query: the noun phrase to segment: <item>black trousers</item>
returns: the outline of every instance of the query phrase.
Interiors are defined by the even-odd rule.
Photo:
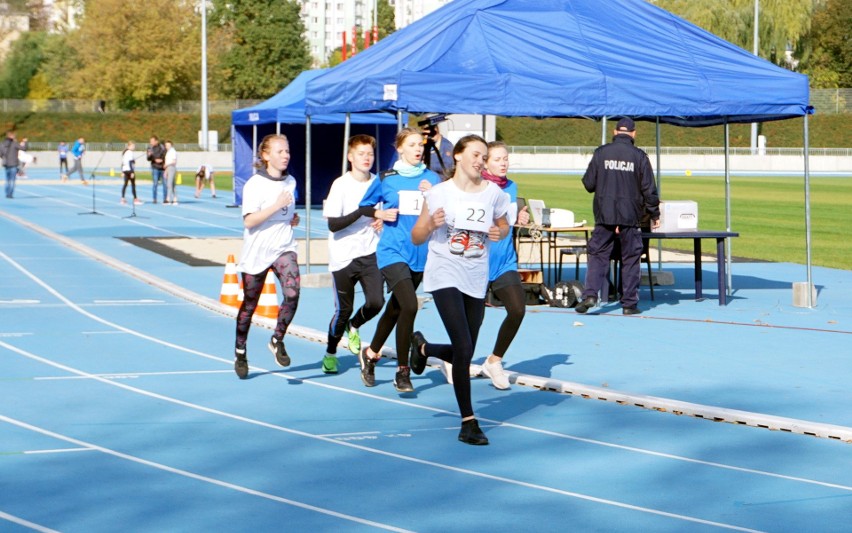
[[[589,241],[588,252],[588,266],[586,274],[583,297],[597,297],[607,280],[608,269],[615,240],[618,239],[621,249],[621,268],[622,290],[621,303],[623,307],[635,307],[639,302],[638,291],[641,274],[640,260],[643,249],[640,227],[621,227],[616,234],[616,226],[597,224]]]

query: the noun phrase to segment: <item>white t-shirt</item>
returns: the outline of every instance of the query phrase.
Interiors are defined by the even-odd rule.
[[[333,272],[341,270],[350,264],[354,259],[375,253],[379,236],[371,225],[373,219],[362,216],[349,226],[337,232],[329,232],[328,240],[329,252],[329,262],[328,271]],[[358,209],[360,202],[371,183],[377,178],[373,173],[367,181],[361,182],[354,178],[349,171],[334,181],[323,206],[323,216],[327,218],[344,216]]]
[[[487,237],[487,233],[482,236],[486,252],[479,257],[467,257],[463,254],[454,254],[450,251],[449,240],[449,230],[457,225],[457,220],[464,216],[472,208],[483,209],[486,214],[491,214],[484,222],[489,227],[493,225],[495,220],[507,214],[509,205],[508,196],[495,184],[488,182],[484,190],[470,194],[459,189],[452,179],[436,185],[424,193],[431,214],[443,206],[447,223],[433,232],[428,243],[428,253],[423,277],[424,291],[430,292],[440,289],[453,287],[470,296],[477,298],[485,298],[489,275],[488,250],[491,242]]]
[[[196,172],[196,177],[202,170],[203,167],[204,171],[203,179],[208,181],[210,180],[213,173],[213,168],[209,165],[200,165]]]
[[[165,155],[164,164],[166,166],[176,166],[177,160],[177,151],[173,147],[168,149]]]
[[[128,150],[124,151],[122,158],[122,166],[121,168],[123,172],[130,172],[134,170],[133,168],[134,156],[133,151],[128,149]]]
[[[295,205],[291,204],[275,213],[262,223],[250,229],[244,227],[244,240],[239,263],[237,267],[238,271],[250,274],[259,274],[284,253],[289,251],[297,252],[297,244],[293,230],[290,224],[295,211]],[[290,175],[279,181],[255,174],[244,185],[242,196],[242,217],[274,204],[282,191],[289,191],[295,198],[296,180]]]

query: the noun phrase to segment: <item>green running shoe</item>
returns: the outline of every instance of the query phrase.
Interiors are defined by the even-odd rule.
[[[348,347],[351,352],[355,355],[359,355],[361,350],[361,342],[360,335],[358,329],[350,326],[348,329]]]
[[[338,374],[338,360],[336,356],[330,354],[326,354],[322,360],[322,369],[323,373],[330,374]]]

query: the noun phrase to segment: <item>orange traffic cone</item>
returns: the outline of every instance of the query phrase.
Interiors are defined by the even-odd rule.
[[[236,307],[240,307],[240,290],[234,257],[232,254],[228,256],[220,294],[220,302],[229,306]]]
[[[271,269],[267,274],[258,303],[255,313],[268,318],[277,319],[279,310],[279,305],[276,292],[275,277]]]

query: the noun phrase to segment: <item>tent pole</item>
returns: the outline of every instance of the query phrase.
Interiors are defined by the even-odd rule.
[[[402,111],[401,109],[397,109],[397,126],[398,130],[396,131],[401,131],[403,127],[402,115]]]
[[[729,150],[730,142],[730,135],[729,124],[726,117],[724,125],[724,142],[725,154],[724,158],[725,166],[725,197],[726,201],[725,205],[726,211],[725,210],[726,231],[731,232],[731,217],[730,168]],[[732,255],[732,239],[726,239],[726,244],[727,297],[732,293],[732,274],[731,269]]]
[[[656,143],[656,181],[658,196],[659,199],[661,195],[661,130],[659,117],[656,117],[655,131]],[[657,271],[662,271],[662,240],[657,238],[657,250],[658,254],[657,267]],[[649,280],[649,285],[653,281]]]
[[[607,126],[607,117],[603,116],[601,120],[601,145],[606,144],[607,142],[606,128]]]
[[[348,146],[348,140],[350,136],[350,125],[351,115],[348,111],[345,115],[344,129],[343,144],[343,153],[342,164],[341,177],[346,171],[347,156]]]
[[[306,250],[305,254],[306,264],[306,273],[310,274],[311,264],[311,257],[310,253],[311,247],[311,209],[312,205],[311,190],[311,116],[307,114],[305,118],[306,158],[305,166],[306,200],[305,206],[306,220],[306,235],[305,240]]]
[[[808,115],[804,114],[804,121],[803,129],[804,137],[804,174],[805,196],[805,217],[806,239],[807,286],[807,307],[813,309],[814,305],[812,291],[813,284],[812,275],[811,232],[810,201],[810,183],[809,160],[809,136]]]

